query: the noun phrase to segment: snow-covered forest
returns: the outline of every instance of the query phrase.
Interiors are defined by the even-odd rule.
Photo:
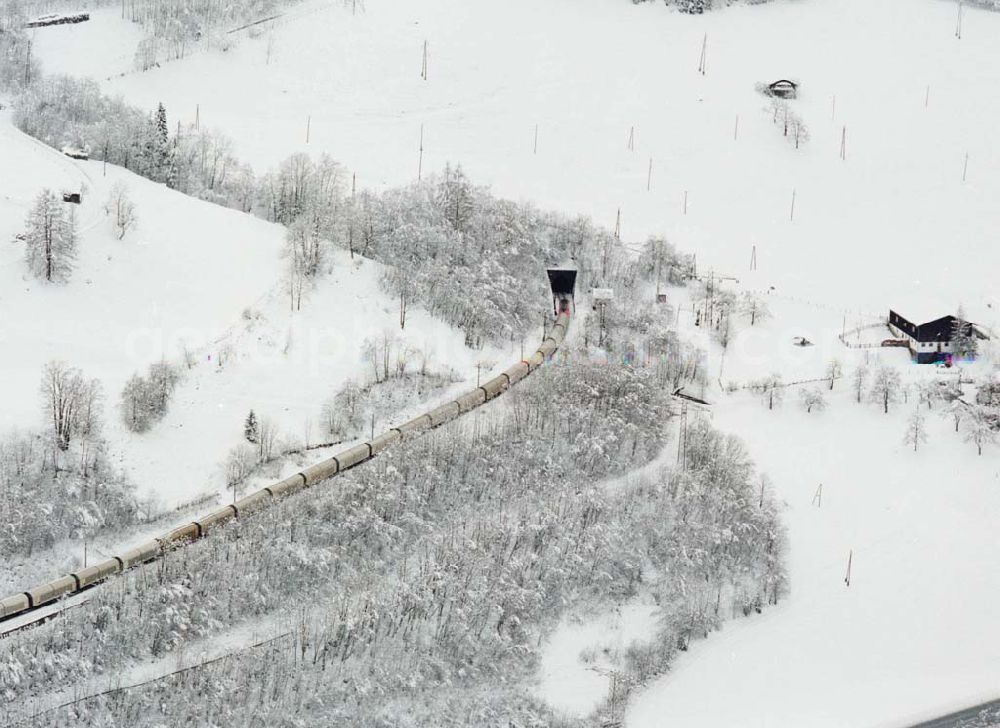
[[[687,431],[687,457],[683,467],[658,466],[650,480],[609,488],[601,483],[655,458],[665,443],[670,371],[653,367],[615,367],[589,361],[585,350],[570,351],[475,422],[461,421],[414,441],[339,479],[335,487],[287,501],[261,517],[235,524],[210,541],[179,550],[160,565],[132,573],[56,623],[7,640],[0,646],[2,692],[9,710],[48,708],[48,698],[34,704],[26,695],[60,698],[68,684],[77,684],[71,706],[44,713],[51,725],[126,720],[135,725],[157,725],[163,720],[210,720],[226,724],[340,720],[356,724],[396,723],[404,716],[411,726],[548,722],[559,720],[524,688],[538,655],[538,638],[567,612],[597,610],[646,591],[663,609],[656,641],[627,655],[622,685],[636,685],[667,668],[673,655],[736,614],[753,614],[784,595],[784,539],[771,494],[763,489],[741,444],[698,420]],[[145,685],[84,697],[104,682],[101,675],[134,660],[154,658],[169,668]],[[185,652],[192,643],[256,622],[262,646],[230,645],[207,665]],[[204,703],[210,684],[214,709]],[[44,644],[44,659],[33,657]]]
[[[0,0],[0,424],[0,587],[19,610],[25,591],[70,573],[68,596],[0,623],[0,716],[47,725],[615,726],[906,726],[977,705],[958,726],[995,724],[1000,634],[993,612],[1000,443],[1000,306],[994,294],[997,154],[989,123],[1000,111],[996,2],[921,0],[517,0],[491,5],[434,0]],[[554,301],[544,272],[555,265],[577,269],[574,299]],[[80,590],[84,569],[110,563],[124,572]],[[543,364],[509,387],[512,375],[537,357]],[[430,412],[463,412],[441,426]]]

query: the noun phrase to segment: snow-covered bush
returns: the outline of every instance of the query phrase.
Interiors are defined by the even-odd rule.
[[[180,371],[177,366],[165,361],[150,364],[146,378],[135,373],[127,382],[121,394],[120,410],[124,423],[132,432],[144,432],[166,415],[171,398],[180,378]]]
[[[48,439],[36,433],[14,431],[0,438],[0,525],[0,558],[31,553],[64,539],[85,539],[107,527],[120,528],[138,521],[139,513],[133,486],[110,466],[102,440],[96,439],[78,443],[64,452]]]

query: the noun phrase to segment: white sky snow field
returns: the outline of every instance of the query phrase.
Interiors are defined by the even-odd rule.
[[[726,380],[744,381],[778,371],[788,380],[821,375],[828,357],[838,355],[852,368],[858,358],[835,342],[841,327],[894,308],[914,320],[937,318],[964,303],[971,317],[999,333],[1000,152],[995,131],[1000,110],[1000,15],[966,7],[961,41],[955,37],[955,4],[941,0],[784,0],[686,18],[655,3],[635,6],[625,0],[513,0],[493,4],[428,0],[367,0],[356,17],[340,2],[305,1],[272,31],[227,51],[207,51],[143,74],[130,71],[135,29],[103,10],[88,23],[36,31],[35,48],[49,71],[90,73],[140,107],[165,103],[171,122],[200,120],[232,136],[240,157],[262,171],[295,151],[327,152],[356,173],[361,187],[382,188],[415,180],[422,124],[425,171],[460,161],[476,183],[490,184],[497,193],[613,224],[620,208],[625,240],[659,232],[698,257],[699,269],[738,276],[746,288],[770,290],[775,318],[736,339],[724,358],[712,347],[712,369]],[[874,405],[856,405],[841,381],[824,413],[802,413],[793,390],[782,408],[770,413],[749,394],[712,394],[715,425],[740,435],[786,505],[791,593],[782,604],[693,644],[666,676],[634,697],[626,722],[629,728],[720,726],[895,726],[1000,695],[1000,569],[998,450],[990,446],[981,458],[934,413],[928,413],[929,441],[915,454],[901,443],[912,401],[885,415]],[[175,416],[212,421],[218,446],[230,436],[231,421],[207,416],[220,396],[242,413],[249,394],[204,367],[185,386],[211,387],[212,398],[182,391],[163,427],[175,448],[193,448],[201,433],[177,434]],[[801,81],[801,96],[793,105],[812,137],[797,151],[781,134],[754,85],[782,77]],[[576,647],[556,633],[541,675],[579,676]],[[307,399],[280,375],[256,378],[253,391],[289,404]],[[213,315],[221,327],[257,296],[247,287]],[[899,350],[878,353],[911,379],[937,375],[934,369],[911,367]],[[565,683],[544,683],[554,703],[569,711],[584,710]],[[342,266],[336,285],[361,297],[365,272]],[[288,325],[274,317],[266,329],[278,350]],[[806,335],[817,344],[806,352],[790,346],[792,335]],[[135,467],[153,473],[157,455],[152,446]],[[429,80],[419,78],[423,41],[430,49]],[[843,584],[848,551],[854,550],[851,588]],[[302,427],[301,410],[281,414],[290,427]],[[695,69],[707,33],[707,74]],[[26,379],[32,408],[39,364]],[[376,315],[392,319],[392,302],[375,305]],[[818,483],[824,484],[822,508],[810,505]],[[336,310],[321,293],[312,311]],[[747,272],[752,245],[757,247],[758,270]],[[202,459],[185,477],[206,476]],[[427,337],[448,336],[426,321]],[[595,689],[585,673],[579,691]],[[353,322],[346,306],[336,320]],[[634,126],[634,151],[625,147]],[[838,154],[846,132],[846,160]]]

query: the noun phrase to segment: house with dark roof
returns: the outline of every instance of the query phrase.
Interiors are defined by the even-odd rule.
[[[958,354],[954,340],[961,330],[958,325],[959,318],[949,315],[918,325],[911,322],[894,311],[890,310],[888,322],[889,329],[899,338],[906,341],[914,361],[921,364],[925,363],[950,362]],[[971,322],[965,321],[963,326],[965,335],[981,340],[989,338]]]

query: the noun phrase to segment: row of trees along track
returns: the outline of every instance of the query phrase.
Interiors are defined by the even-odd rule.
[[[156,560],[171,550],[203,537],[209,532],[230,520],[268,508],[276,499],[288,496],[321,483],[344,471],[368,460],[405,438],[412,437],[450,421],[478,407],[503,393],[510,387],[544,364],[563,343],[571,315],[566,311],[560,313],[538,349],[532,356],[515,364],[499,375],[455,399],[365,442],[339,453],[279,482],[257,491],[225,507],[102,562],[6,598],[0,601],[0,621],[26,614],[67,596],[76,594],[133,567]],[[52,618],[52,613],[30,623],[37,624]]]

